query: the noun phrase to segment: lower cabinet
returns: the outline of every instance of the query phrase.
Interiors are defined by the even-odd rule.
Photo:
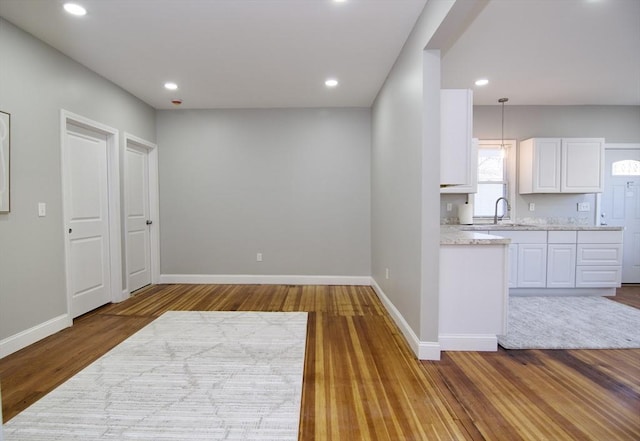
[[[547,257],[547,231],[525,231],[503,230],[494,230],[489,234],[510,238],[512,242],[509,246],[509,270],[508,274],[509,288],[531,288],[546,287]]]
[[[623,252],[622,243],[622,232],[614,231],[597,232],[582,231],[578,233],[576,280],[575,286],[583,288],[600,287],[619,287],[621,282],[621,276]]]
[[[518,244],[518,259],[517,282],[517,286],[523,288],[542,288],[546,287],[547,257],[547,244],[524,244]]]
[[[571,288],[575,287],[576,269],[576,244],[548,244],[547,275],[547,282],[546,286],[549,288]]]
[[[513,288],[517,287],[518,279],[518,244],[510,243],[508,249],[508,284],[509,288]]]
[[[614,288],[620,286],[621,278],[623,249],[622,244],[622,230],[598,230],[554,230],[544,231],[492,230],[485,233],[511,238],[511,243],[508,249],[508,288],[548,288],[553,289],[580,288]]]

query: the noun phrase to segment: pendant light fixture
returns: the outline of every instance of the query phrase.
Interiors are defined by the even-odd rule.
[[[497,101],[502,104],[501,133],[501,138],[500,153],[503,158],[506,156],[506,148],[504,142],[504,110],[505,104],[509,99],[505,97],[506,98],[501,98]]]

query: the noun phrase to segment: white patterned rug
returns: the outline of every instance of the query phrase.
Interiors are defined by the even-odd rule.
[[[640,310],[600,297],[526,297],[510,296],[507,335],[498,337],[499,344],[506,349],[595,349],[640,348]]]
[[[307,313],[207,312],[167,312],[4,425],[5,441],[66,440],[172,440],[297,440],[299,424],[307,322]]]

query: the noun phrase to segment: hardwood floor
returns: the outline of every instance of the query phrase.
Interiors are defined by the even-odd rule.
[[[309,319],[300,432],[300,440],[588,440],[640,440],[640,350],[548,350],[479,352],[445,352],[440,362],[418,362],[370,287],[261,285],[251,286],[211,285],[158,285],[144,289],[126,302],[105,306],[74,321],[74,326],[0,360],[3,414],[6,421],[167,310],[309,311]],[[626,287],[620,290],[615,299],[640,308],[640,288]]]

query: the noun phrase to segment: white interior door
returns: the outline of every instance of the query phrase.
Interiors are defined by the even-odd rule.
[[[134,291],[150,284],[152,280],[150,238],[150,230],[152,223],[150,212],[149,189],[149,171],[148,150],[128,142],[126,147],[125,158],[126,179],[125,184],[126,191],[125,200],[127,247],[127,267],[128,287],[130,292]]]
[[[640,283],[640,145],[638,148],[626,149],[605,149],[605,183],[601,206],[601,223],[614,226],[625,226],[623,237],[623,256],[622,283]]]
[[[66,124],[65,172],[65,223],[67,227],[67,260],[68,288],[71,300],[71,313],[74,318],[109,302],[111,298],[109,228],[109,201],[107,135],[96,132],[71,124]]]

